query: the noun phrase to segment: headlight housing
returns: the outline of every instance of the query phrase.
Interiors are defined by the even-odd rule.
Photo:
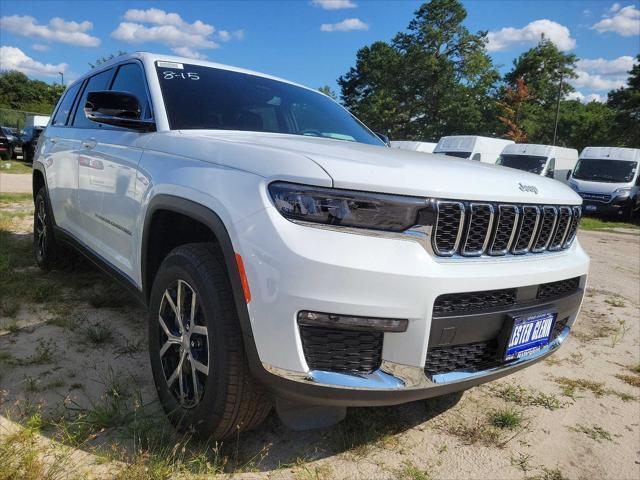
[[[402,232],[413,226],[432,224],[433,214],[429,203],[425,198],[357,191],[311,186],[278,181],[268,185],[269,193],[275,206],[284,217],[292,221],[307,222],[337,226],[395,232]]]
[[[614,192],[616,195],[617,196],[626,196],[630,194],[631,192],[631,187],[623,187],[615,190]]]

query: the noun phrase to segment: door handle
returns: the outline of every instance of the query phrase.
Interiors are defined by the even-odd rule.
[[[95,148],[96,144],[97,146],[97,142],[96,140],[92,138],[92,139],[82,141],[82,147],[89,150]]]

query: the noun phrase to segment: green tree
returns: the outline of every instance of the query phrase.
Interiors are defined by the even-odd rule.
[[[516,89],[519,78],[524,81],[528,89],[529,97],[520,110],[520,123],[530,142],[548,144],[552,143],[555,122],[556,103],[560,92],[561,99],[574,90],[567,80],[578,77],[575,72],[576,56],[572,54],[563,53],[550,41],[543,37],[538,45],[520,55],[513,63],[513,68],[504,77],[505,88],[501,91],[501,99],[504,103],[510,89]],[[566,144],[567,138],[566,132],[560,128],[560,121],[558,131],[559,137],[558,144]],[[560,105],[561,112],[566,105],[564,101]],[[574,105],[571,112],[578,108]]]
[[[326,85],[319,88],[317,90],[335,100],[339,99],[338,98],[336,94],[330,86]]]
[[[616,125],[616,139],[619,146],[640,147],[640,53],[636,58],[636,62],[631,71],[627,82],[627,86],[610,92],[608,95],[607,105],[616,111],[615,121]]]
[[[357,51],[355,66],[338,79],[343,103],[357,116],[375,130],[388,134],[393,138],[423,140],[436,139],[443,135],[460,133],[492,134],[496,129],[494,91],[499,75],[485,51],[486,32],[471,33],[463,25],[467,12],[458,0],[433,0],[422,5],[415,13],[406,31],[398,33],[390,43],[378,41]]]
[[[21,110],[39,113],[51,113],[57,102],[64,90],[64,86],[57,84],[48,84],[42,81],[29,79],[25,74],[17,71],[4,71],[0,73],[0,108]]]

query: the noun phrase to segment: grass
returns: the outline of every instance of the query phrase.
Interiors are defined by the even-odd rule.
[[[587,379],[570,379],[566,377],[561,377],[553,379],[561,388],[563,395],[570,398],[574,401],[578,399],[577,392],[588,391],[594,394],[597,398],[607,395],[615,396],[626,402],[635,400],[638,398],[633,395],[607,388],[603,382],[599,382]]]
[[[551,410],[556,410],[565,406],[556,395],[528,389],[522,386],[506,384],[499,384],[491,387],[491,391],[500,398],[506,401],[523,407],[534,406],[539,406]]]
[[[32,173],[32,167],[24,162],[13,159],[9,160],[4,160],[0,161],[0,173],[15,174],[28,174]]]
[[[640,388],[640,376],[635,375],[617,374],[616,373],[615,377],[632,386]]]
[[[5,206],[12,203],[20,203],[33,202],[33,198],[32,194],[28,193],[0,193],[0,206]]]
[[[511,466],[520,470],[525,474],[529,471],[533,470],[534,467],[530,464],[533,455],[519,452],[514,453],[516,454],[512,454],[510,460]]]
[[[614,307],[625,307],[625,303],[623,299],[620,297],[615,296],[617,297],[612,297],[605,299],[605,303]]]
[[[497,428],[502,429],[513,430],[521,426],[524,420],[524,416],[522,412],[511,408],[496,409],[489,413],[489,424]]]
[[[404,480],[429,480],[431,477],[428,472],[417,467],[413,463],[406,461],[398,472],[398,478]]]
[[[47,340],[43,338],[39,338],[37,342],[34,353],[29,357],[21,362],[28,365],[39,365],[51,363],[53,362],[56,350],[54,345],[53,340]]]
[[[613,441],[611,434],[603,428],[597,425],[594,425],[590,427],[580,424],[576,424],[578,425],[568,428],[572,431],[585,434],[590,438],[598,443],[602,443],[604,441]]]
[[[584,216],[581,220],[580,224],[580,228],[584,230],[602,230],[618,228],[623,228],[640,229],[640,225],[636,223],[632,223],[608,220],[599,218],[591,217]]]
[[[112,342],[114,337],[112,329],[106,325],[101,323],[89,325],[82,332],[84,337],[92,344],[98,346],[106,344]]]

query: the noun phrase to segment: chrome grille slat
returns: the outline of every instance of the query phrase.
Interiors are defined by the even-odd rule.
[[[509,250],[512,244],[515,234],[519,217],[519,209],[514,205],[498,205],[498,218],[495,223],[496,227],[491,237],[490,247],[488,251],[489,255],[505,255]]]
[[[480,203],[471,203],[469,206],[469,219],[462,249],[462,254],[466,256],[478,256],[484,254],[489,239],[494,217],[494,210],[492,204]]]
[[[492,202],[481,202],[446,200],[434,200],[435,220],[431,233],[431,246],[434,254],[443,257],[468,257],[537,254],[547,251],[559,251],[570,247],[576,235],[581,215],[581,209],[577,206],[499,204]]]

